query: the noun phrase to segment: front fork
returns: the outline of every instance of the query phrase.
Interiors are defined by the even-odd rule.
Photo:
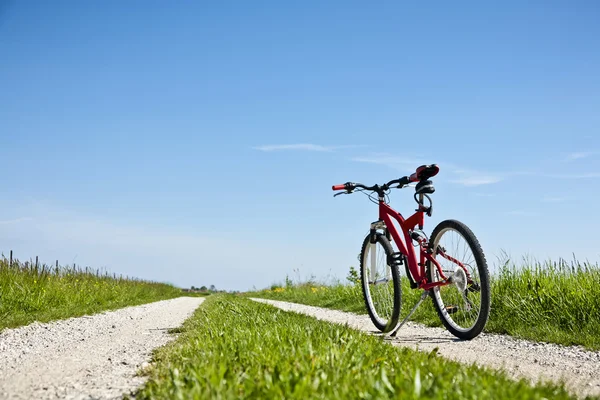
[[[369,282],[372,282],[376,284],[380,282],[386,282],[392,279],[390,266],[394,265],[392,260],[388,257],[387,264],[388,266],[385,277],[377,279],[377,265],[376,252],[373,247],[370,252],[371,262],[370,261],[371,266]],[[369,240],[370,244],[374,246],[376,243],[376,235],[378,230],[382,230],[389,242],[391,242],[391,236],[388,229],[383,221],[376,221],[371,224]]]
[[[409,269],[407,260],[405,255],[400,252],[395,252],[388,256],[387,263],[389,267],[395,266],[399,267],[404,264],[405,272],[410,284],[410,287],[414,289],[418,287],[417,281],[415,282]],[[390,233],[386,226],[384,221],[376,221],[371,224],[370,229],[370,243],[373,244],[376,242],[376,236],[377,230],[382,230],[388,241],[392,242],[392,238]],[[371,274],[373,278],[376,272],[374,270],[375,260],[372,259],[371,262],[372,269]],[[373,258],[375,252],[371,252]],[[389,269],[387,273],[390,273]]]

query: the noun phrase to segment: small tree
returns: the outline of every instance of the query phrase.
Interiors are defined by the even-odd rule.
[[[206,286],[201,286],[200,289],[200,291],[206,292],[208,290]]]
[[[211,292],[215,292],[217,290],[215,286],[216,285],[210,285],[210,290]]]
[[[356,285],[360,284],[360,278],[359,274],[357,270],[354,266],[350,266],[350,268],[347,276],[346,279],[350,282]]]

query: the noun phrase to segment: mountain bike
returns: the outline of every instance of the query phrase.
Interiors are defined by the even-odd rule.
[[[368,192],[369,199],[379,205],[379,219],[371,223],[369,232],[363,241],[360,254],[360,273],[363,296],[370,319],[381,332],[394,336],[426,298],[430,297],[441,321],[447,330],[460,339],[472,339],[481,333],[487,323],[491,306],[489,275],[486,259],[479,241],[469,227],[457,220],[444,220],[434,228],[430,238],[423,232],[425,214],[431,218],[433,205],[430,195],[435,191],[431,178],[440,172],[437,164],[419,166],[414,173],[381,185],[367,186],[363,184],[349,182],[331,187],[335,191],[345,190],[334,195]],[[389,206],[388,195],[392,188],[414,187],[414,199],[418,206],[413,215],[406,219],[398,212]],[[402,279],[399,268],[404,265],[410,289],[424,290],[419,300],[399,325],[402,301]],[[392,219],[396,220],[403,235],[403,241]],[[394,250],[392,243],[396,244],[398,251]]]

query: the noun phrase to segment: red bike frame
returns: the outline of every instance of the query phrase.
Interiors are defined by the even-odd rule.
[[[419,241],[419,262],[417,262],[417,255],[414,247],[410,236],[410,231],[417,227],[423,230],[424,220],[424,211],[422,206],[410,217],[406,219],[398,212],[385,203],[381,198],[379,204],[379,219],[385,223],[386,227],[397,246],[400,252],[406,256],[409,270],[419,289],[423,289],[428,290],[434,287],[443,286],[452,283],[442,272],[442,268],[433,255],[428,252],[428,243],[424,240]],[[436,266],[442,280],[437,282],[429,282],[425,273],[425,264],[427,260]],[[467,274],[468,281],[470,276],[465,266],[457,260],[445,254],[445,251],[439,251],[438,254],[460,266]],[[403,233],[405,241],[401,240],[400,235],[393,222],[392,218],[398,222]]]

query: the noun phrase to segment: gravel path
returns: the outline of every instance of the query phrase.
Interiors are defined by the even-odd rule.
[[[600,396],[600,352],[590,352],[578,347],[568,347],[545,343],[539,343],[516,339],[509,336],[483,333],[471,341],[460,341],[444,329],[427,327],[408,321],[400,330],[395,338],[385,339],[394,345],[405,346],[424,351],[430,351],[437,347],[440,356],[469,364],[473,363],[498,369],[504,368],[510,376],[517,378],[524,377],[535,383],[539,380],[565,381],[567,388],[574,394],[582,397],[587,395]],[[363,316],[339,311],[285,302],[261,299],[254,300],[271,304],[284,310],[297,312],[335,323],[346,324],[353,328],[372,333],[378,333],[367,315]]]
[[[0,399],[120,399],[124,393],[129,393],[143,383],[146,379],[134,376],[143,364],[149,361],[153,349],[163,345],[175,337],[166,331],[182,324],[202,302],[203,298],[182,297],[83,317],[42,324],[36,323],[20,328],[7,330],[0,333]]]

